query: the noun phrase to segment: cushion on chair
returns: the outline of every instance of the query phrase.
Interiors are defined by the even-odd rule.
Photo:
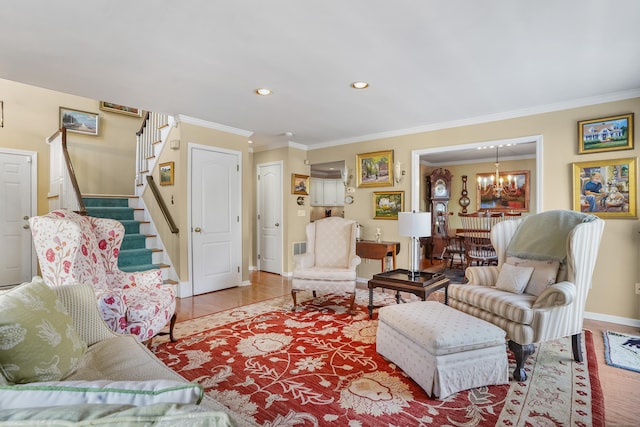
[[[349,268],[351,247],[351,231],[353,227],[353,223],[338,223],[328,220],[320,220],[315,222],[316,226],[315,231],[316,235],[315,244],[315,266],[320,267]],[[322,239],[317,237],[322,235]]]
[[[496,288],[502,290],[518,294],[522,294],[534,271],[534,267],[516,266],[505,263],[501,267],[496,284]]]
[[[474,307],[478,308],[514,322],[524,324],[530,324],[533,320],[534,314],[533,305],[536,300],[536,296],[525,294],[517,294],[500,290],[493,286],[480,286],[465,284],[451,284],[448,289],[449,298]]]
[[[29,283],[24,283],[0,295],[0,372],[11,383],[28,383],[36,381],[58,381],[75,369],[87,349],[87,345],[76,332],[72,319],[55,293],[37,276]]]
[[[520,267],[533,267],[534,269],[533,273],[524,291],[527,294],[539,296],[547,287],[556,283],[558,272],[560,265],[559,261],[525,259],[513,256],[508,256],[506,262],[508,264]]]

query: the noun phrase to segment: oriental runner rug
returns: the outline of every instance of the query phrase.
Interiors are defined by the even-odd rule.
[[[187,379],[202,384],[207,395],[249,420],[261,426],[444,426],[603,426],[604,408],[591,331],[585,331],[585,362],[573,362],[570,338],[542,343],[528,360],[525,368],[529,377],[526,382],[512,381],[506,385],[482,387],[457,393],[443,400],[432,399],[398,368],[377,353],[375,347],[377,317],[370,320],[366,309],[367,293],[358,290],[356,315],[346,313],[347,297],[331,296],[307,300],[297,312],[291,312],[291,298],[278,298],[190,320],[175,325],[179,342],[171,343],[164,337],[155,338],[152,349],[163,362]],[[377,303],[394,304],[393,295],[381,293],[376,295]],[[516,363],[509,352],[510,373]]]

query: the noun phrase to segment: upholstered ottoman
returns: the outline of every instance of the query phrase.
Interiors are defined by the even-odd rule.
[[[505,332],[496,326],[438,302],[430,301],[413,302],[382,307],[378,317],[379,321],[376,341],[377,351],[399,367],[432,397],[444,398],[459,391],[487,385],[508,383],[509,379]]]

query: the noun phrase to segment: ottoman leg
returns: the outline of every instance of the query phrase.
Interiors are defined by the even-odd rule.
[[[514,353],[516,361],[516,366],[514,370],[513,377],[518,381],[526,381],[527,377],[525,372],[524,367],[526,360],[529,356],[535,352],[535,345],[531,344],[521,345],[509,339],[508,345],[509,349]]]

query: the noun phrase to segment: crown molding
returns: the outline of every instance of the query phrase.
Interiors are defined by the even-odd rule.
[[[253,132],[220,124],[204,120],[182,115],[177,116],[179,122],[212,129],[234,134],[245,137],[252,136]]]

